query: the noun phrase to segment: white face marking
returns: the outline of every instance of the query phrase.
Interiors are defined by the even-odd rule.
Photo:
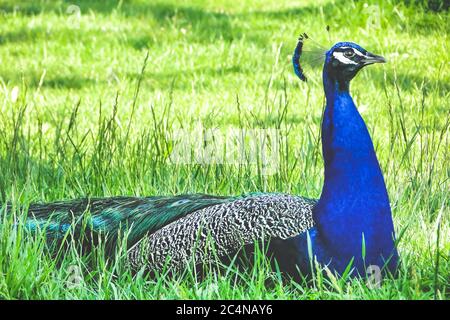
[[[364,57],[365,55],[358,50],[354,48],[353,47],[354,52],[358,55]]]
[[[365,55],[358,50],[358,49],[350,47],[340,47],[343,49],[352,49],[356,55],[358,55],[364,57]]]
[[[333,52],[333,54],[334,58],[335,58],[342,63],[347,64],[352,64],[356,65],[359,64],[345,57],[343,52]]]

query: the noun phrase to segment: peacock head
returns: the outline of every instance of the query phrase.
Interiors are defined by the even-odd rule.
[[[308,39],[309,43],[318,46],[318,44],[313,42],[306,33],[300,35],[292,60],[295,72],[301,80],[307,81],[303,67],[306,65],[312,65],[322,61],[324,72],[333,79],[337,80],[340,83],[347,83],[365,66],[375,63],[383,63],[387,61],[381,56],[376,55],[369,52],[357,44],[350,42],[340,42],[336,44],[328,50],[320,48],[305,50],[304,45]]]
[[[385,58],[381,56],[373,54],[356,44],[351,42],[339,42],[326,52],[325,58],[324,69],[331,77],[341,82],[348,82],[365,66],[376,63],[382,63],[386,62]]]

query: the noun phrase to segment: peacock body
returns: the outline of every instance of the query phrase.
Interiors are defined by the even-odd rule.
[[[243,247],[261,240],[267,240],[273,242],[272,251],[283,271],[291,273],[299,268],[302,272],[309,272],[311,254],[320,263],[339,273],[343,273],[350,262],[355,270],[354,274],[364,275],[367,266],[376,265],[395,272],[398,257],[389,201],[383,177],[368,130],[349,93],[349,83],[361,68],[372,63],[384,62],[384,58],[371,54],[358,45],[348,42],[339,42],[324,54],[323,80],[326,102],[322,127],[322,145],[325,168],[324,185],[320,199],[314,200],[292,195],[272,193],[260,193],[228,197],[197,194],[168,197],[118,197],[98,199],[86,199],[46,204],[34,204],[30,206],[27,225],[30,230],[43,229],[51,240],[61,239],[69,231],[76,235],[88,235],[88,245],[94,243],[97,235],[107,235],[108,243],[113,248],[120,233],[128,233],[128,256],[132,267],[137,269],[144,267],[151,271],[158,271],[166,267],[172,270],[182,270],[192,259],[199,264],[208,263],[216,257],[232,255]],[[300,64],[304,37],[300,37],[293,59],[295,72],[302,80],[307,81]],[[208,246],[210,240],[214,245],[214,251]]]
[[[144,268],[152,272],[157,272],[167,268],[174,271],[183,269],[188,263],[206,263],[216,261],[217,257],[231,257],[246,245],[252,245],[262,240],[278,239],[284,240],[306,231],[313,226],[312,209],[317,200],[280,193],[255,193],[240,196],[226,197],[197,194],[179,195],[171,197],[122,197],[83,199],[45,204],[33,204],[29,206],[27,225],[29,230],[44,229],[51,243],[64,238],[70,230],[79,239],[83,238],[87,246],[91,246],[99,237],[106,240],[109,253],[113,254],[118,236],[127,234],[129,263],[134,270]],[[208,248],[212,243],[215,248]]]
[[[129,257],[134,267],[138,268],[148,263],[158,270],[162,269],[167,262],[167,258],[170,257],[169,266],[172,270],[185,265],[191,258],[195,261],[204,263],[213,262],[217,257],[225,257],[237,252],[245,245],[252,245],[260,240],[277,239],[284,240],[295,236],[308,230],[313,226],[312,209],[315,201],[296,196],[284,194],[262,194],[241,197],[228,202],[205,207],[174,221],[149,235],[130,249]],[[208,247],[208,241],[214,245],[211,251]],[[140,261],[139,257],[145,257],[145,261]]]

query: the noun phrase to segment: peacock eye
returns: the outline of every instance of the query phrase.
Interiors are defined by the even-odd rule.
[[[344,51],[344,56],[348,58],[350,58],[354,56],[355,54],[353,50],[349,49],[349,50]]]

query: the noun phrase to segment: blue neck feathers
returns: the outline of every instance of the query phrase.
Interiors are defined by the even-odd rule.
[[[359,274],[364,275],[366,268],[370,265],[387,266],[387,270],[394,271],[397,264],[397,254],[394,243],[394,231],[389,200],[383,177],[368,130],[354,103],[349,91],[349,81],[340,81],[334,78],[324,67],[323,78],[326,100],[326,106],[322,126],[322,143],[325,171],[324,185],[320,199],[314,210],[313,217],[315,221],[315,227],[310,233],[311,242],[314,254],[319,262],[338,272],[342,273],[353,258],[353,265]],[[300,235],[300,251],[305,253],[305,235]]]

